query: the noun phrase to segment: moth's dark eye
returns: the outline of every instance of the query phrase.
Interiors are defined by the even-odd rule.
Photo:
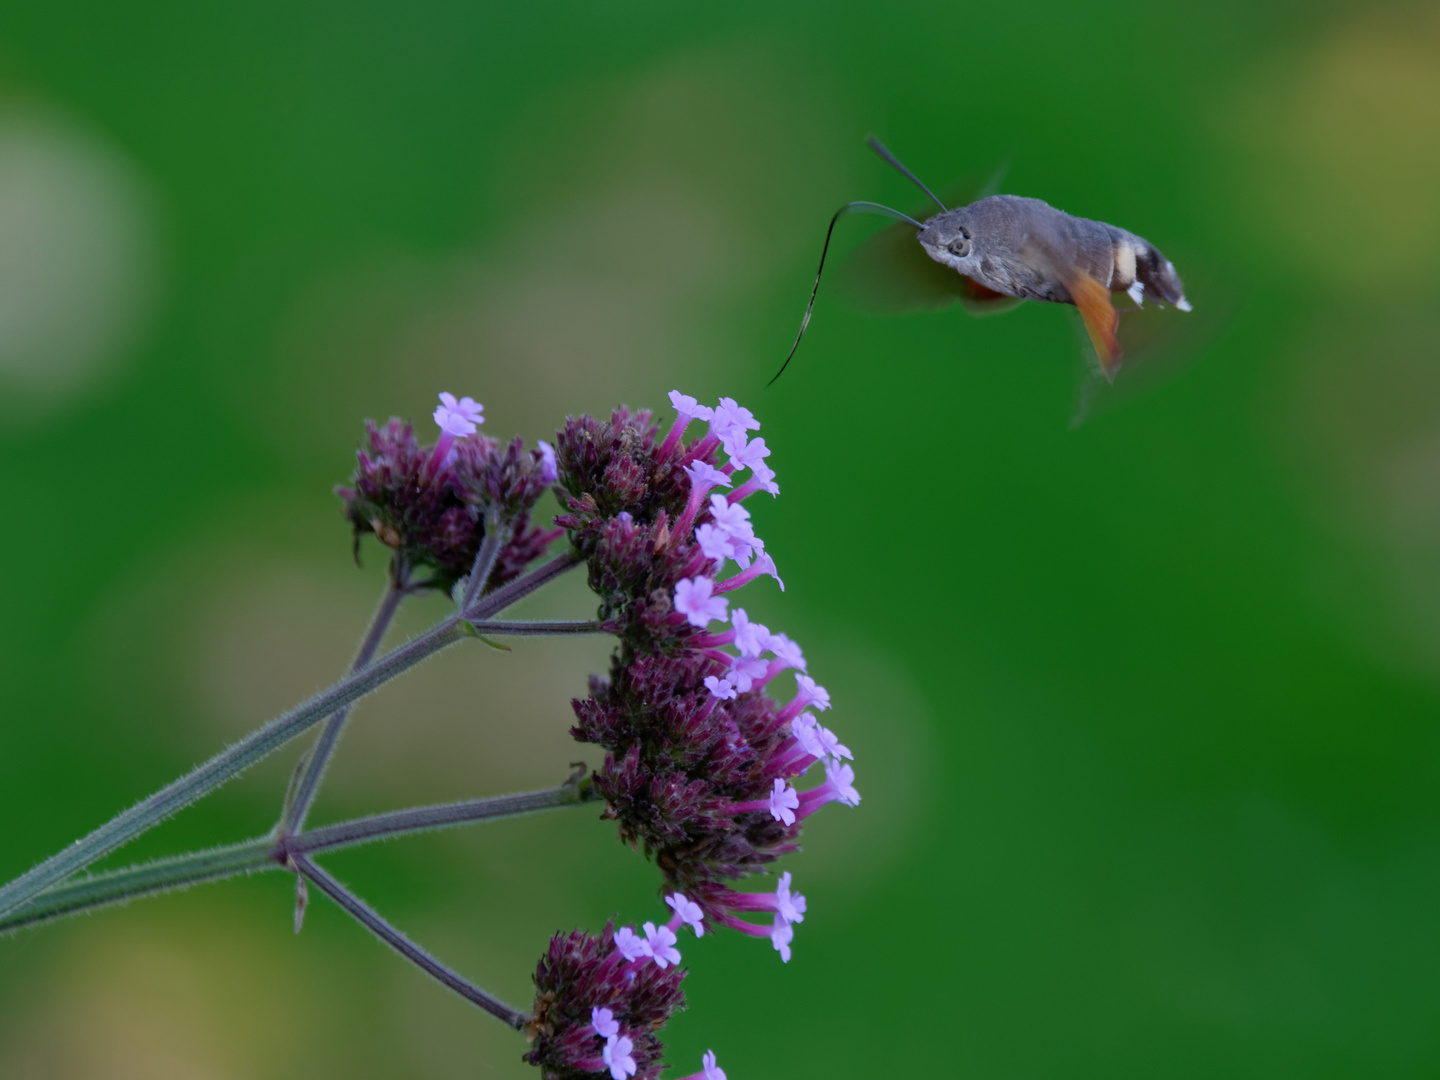
[[[969,254],[971,245],[968,236],[957,237],[948,244],[948,249],[954,256],[963,257]]]

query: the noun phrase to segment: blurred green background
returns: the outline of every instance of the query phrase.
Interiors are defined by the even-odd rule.
[[[747,588],[744,605],[802,642],[857,760],[862,807],[825,811],[790,866],[812,909],[787,967],[765,945],[720,934],[688,946],[690,1008],[667,1032],[675,1076],[713,1045],[731,1077],[1434,1077],[1440,1070],[1440,113],[1440,22],[1433,5],[1270,2],[926,4],[109,4],[61,2],[0,7],[0,567],[0,879],[13,876],[340,673],[383,581],[376,547],[357,571],[330,486],[347,476],[363,416],[426,416],[441,388],[484,400],[490,434],[547,437],[567,412],[663,403],[666,390],[735,395],[760,415],[784,495],[754,512],[789,589]],[[279,875],[215,885],[0,941],[0,1076],[22,1078],[523,1077],[522,1041],[394,958],[321,898],[293,937],[288,880]],[[1009,159],[1008,189],[1148,235],[1187,275],[1198,359],[1172,379],[1071,429],[1075,328],[1055,305],[974,322],[959,311],[867,318],[823,291],[809,336],[786,378],[764,390],[796,327],[828,215],[849,198],[915,205],[912,191],[862,146],[874,131],[934,187]],[[587,809],[340,854],[329,867],[440,956],[517,1004],[550,932],[658,916],[654,872]],[[557,783],[574,757],[567,702],[604,663],[605,643],[524,641],[506,656],[475,647],[449,654],[363,705],[343,744],[315,819]],[[111,864],[265,832],[300,743],[112,859]],[[530,609],[580,616],[592,604],[570,581]],[[444,610],[434,600],[407,613],[412,630]],[[842,250],[876,226],[848,222]]]

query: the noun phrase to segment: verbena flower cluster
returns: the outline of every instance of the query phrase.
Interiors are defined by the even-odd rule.
[[[484,537],[487,509],[513,522],[513,537],[503,550],[488,585],[492,588],[512,579],[545,550],[561,531],[532,525],[529,510],[556,479],[554,451],[543,440],[530,452],[518,437],[505,446],[477,432],[484,420],[482,404],[444,392],[433,416],[442,433],[434,447],[419,444],[410,425],[393,418],[383,428],[368,420],[366,445],[357,451],[357,467],[349,485],[336,488],[353,529],[357,559],[361,537],[370,532],[395,552],[397,570],[407,574],[427,567],[432,576],[421,584],[447,591],[470,569]]]
[[[816,716],[831,706],[828,693],[811,678],[799,644],[759,623],[733,602],[738,591],[765,576],[785,588],[744,504],[752,495],[780,493],[754,415],[729,397],[708,407],[677,391],[669,396],[679,416],[663,435],[646,411],[568,420],[552,445],[502,444],[478,434],[485,410],[472,398],[441,394],[435,444],[423,445],[407,423],[369,424],[350,483],[337,489],[356,544],[369,532],[392,551],[389,580],[348,674],[0,888],[0,933],[123,900],[264,868],[296,875],[296,932],[312,884],[403,958],[530,1041],[525,1058],[552,1080],[657,1080],[663,1067],[660,1029],[685,1002],[680,936],[687,927],[697,937],[725,928],[768,941],[786,963],[808,904],[785,871],[770,889],[742,885],[797,848],[805,819],[827,803],[859,804],[849,751]],[[535,972],[536,999],[530,1012],[503,1003],[412,941],[314,860],[323,851],[410,833],[600,800],[623,840],[655,861],[668,914],[651,921],[555,935]],[[610,633],[619,641],[606,678],[592,677],[588,697],[573,702],[575,739],[603,748],[603,765],[587,777],[583,766],[556,788],[381,813],[313,830],[305,821],[354,702],[448,646],[481,635]],[[293,772],[277,822],[266,837],[78,878],[73,876],[310,728],[320,729]],[[583,563],[601,604],[594,620],[511,620],[504,614],[518,601]],[[456,606],[429,629],[381,654],[382,645],[403,598],[425,589],[446,589]],[[531,521],[544,492],[555,491],[565,509],[550,529]],[[688,1080],[727,1080],[712,1051]],[[563,534],[569,546],[542,565],[530,567]],[[801,779],[817,765],[825,778],[800,790]],[[686,432],[698,420],[706,430],[687,441]]]
[[[588,566],[590,586],[600,597],[599,617],[620,641],[607,679],[592,677],[589,697],[575,702],[575,739],[604,747],[606,759],[593,778],[622,839],[651,857],[662,872],[669,921],[555,938],[535,975],[538,994],[529,1060],[551,1077],[658,1077],[660,1046],[653,1033],[683,1001],[677,931],[688,924],[699,937],[710,924],[767,939],[785,962],[808,905],[784,872],[772,891],[739,890],[734,885],[797,849],[803,820],[828,802],[859,803],[849,751],[812,713],[830,708],[829,694],[810,677],[799,644],[751,619],[728,596],[763,575],[781,580],[742,503],[757,492],[779,495],[765,440],[749,434],[760,426],[748,409],[725,397],[712,409],[677,391],[669,395],[679,417],[662,438],[649,413],[617,410],[608,421],[570,419],[555,441],[558,476],[568,512],[557,519]],[[765,692],[786,671],[794,672],[794,693],[786,702]],[[823,765],[824,781],[801,793],[794,783],[816,764]],[[712,1054],[707,1053],[701,1078],[724,1080]],[[704,434],[686,443],[685,432],[695,420],[708,424]]]

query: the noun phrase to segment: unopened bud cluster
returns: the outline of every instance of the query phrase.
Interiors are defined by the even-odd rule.
[[[517,576],[560,532],[531,525],[530,510],[555,479],[554,451],[544,442],[528,452],[519,438],[504,446],[476,432],[483,419],[483,407],[471,399],[444,394],[434,417],[442,432],[434,446],[419,443],[410,425],[393,418],[384,427],[368,421],[366,442],[357,452],[357,466],[349,485],[336,488],[354,530],[356,552],[363,534],[372,533],[395,552],[397,569],[407,574],[426,567],[432,575],[424,584],[445,590],[469,571],[485,535],[487,510],[510,524],[512,534],[488,583],[493,587]]]

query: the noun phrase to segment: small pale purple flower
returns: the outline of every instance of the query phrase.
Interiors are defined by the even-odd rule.
[[[803,713],[791,722],[791,733],[806,753],[815,758],[822,758],[826,757],[825,746],[819,734],[819,726],[815,718],[810,713]]]
[[[629,927],[623,927],[615,932],[614,941],[617,949],[628,962],[635,962],[651,955],[649,943],[638,935]]]
[[[735,541],[729,534],[719,527],[709,524],[701,524],[695,531],[695,538],[706,558],[722,561],[735,558],[737,553]]]
[[[690,478],[693,485],[707,490],[717,486],[730,487],[732,482],[726,474],[708,463],[703,461],[695,461],[685,467],[685,471]]]
[[[742,693],[748,692],[754,685],[755,680],[762,678],[768,670],[768,666],[765,661],[757,658],[741,657],[736,657],[731,659],[731,671],[728,679]]]
[[[742,570],[749,569],[753,557],[764,553],[764,542],[759,538],[755,536],[752,527],[746,536],[735,538],[736,552],[735,560]],[[761,572],[757,567],[754,573],[748,576],[746,580]]]
[[[764,463],[756,463],[752,468],[752,478],[746,484],[754,484],[758,490],[762,490],[775,497],[781,492],[775,481],[776,473]]]
[[[755,469],[759,467],[764,467],[763,459],[769,456],[771,452],[766,445],[763,437],[758,437],[736,447],[736,451],[729,454],[731,463],[738,469]]]
[[[800,646],[787,636],[782,633],[773,633],[770,638],[769,648],[775,657],[787,666],[803,672],[806,668],[806,662]]]
[[[614,1018],[612,1010],[595,1006],[592,1010],[592,1027],[601,1038],[608,1039],[618,1034],[619,1030],[619,1024]]]
[[[846,805],[857,806],[861,798],[854,784],[855,775],[852,766],[828,759],[825,764],[825,770],[827,777],[827,784],[834,792],[836,800]]]
[[[749,409],[739,405],[734,398],[720,398],[718,407],[713,410],[712,421],[718,426],[722,425],[727,428],[738,428],[742,433],[746,430],[758,430],[761,426]]]
[[[442,392],[439,396],[442,404],[434,410],[433,419],[445,434],[458,438],[466,437],[475,434],[478,425],[484,422],[482,405],[468,396],[458,400],[449,392]]]
[[[684,394],[677,390],[672,390],[669,394],[669,400],[679,415],[688,419],[706,421],[710,421],[715,413],[712,408],[699,405],[696,398]]]
[[[711,675],[705,677],[704,683],[714,697],[721,700],[733,700],[738,696],[736,687],[727,679]]]
[[[847,747],[839,742],[838,738],[832,730],[822,726],[817,729],[820,740],[825,749],[825,756],[837,763],[842,759],[853,759],[853,755]]]
[[[704,1080],[727,1080],[725,1072],[718,1066],[716,1056],[713,1050],[707,1050],[702,1057],[702,1061]]]
[[[815,680],[807,675],[797,672],[796,679],[798,694],[804,701],[806,706],[812,706],[819,711],[828,710],[831,706],[830,696],[825,688],[817,684]]]
[[[677,582],[674,597],[675,610],[686,616],[690,625],[703,629],[713,621],[726,619],[728,600],[713,595],[713,583],[709,578],[695,577]]]
[[[716,526],[736,539],[748,541],[755,537],[748,510],[739,505],[731,505],[723,495],[715,494],[710,496],[710,507],[712,519]]]
[[[801,894],[791,892],[791,874],[787,871],[781,874],[777,887],[775,911],[778,917],[782,918],[788,923],[796,923],[803,922],[807,906],[806,898]]]
[[[704,932],[703,911],[699,905],[691,901],[681,893],[678,892],[666,897],[666,902],[674,911],[682,923],[691,926],[697,937],[702,937]]]
[[[633,1041],[629,1037],[617,1034],[608,1038],[602,1054],[604,1063],[608,1066],[613,1080],[626,1080],[638,1071],[638,1066],[631,1054],[634,1047]]]
[[[774,781],[773,789],[769,799],[769,810],[773,818],[787,826],[794,824],[796,817],[795,810],[799,808],[800,802],[798,792],[783,779],[777,777]]]
[[[736,608],[731,613],[731,623],[735,631],[734,644],[743,657],[759,657],[768,647],[771,633],[764,625],[750,621],[744,609]]]
[[[657,966],[662,970],[669,964],[678,965],[681,961],[681,954],[675,946],[677,939],[675,934],[666,926],[662,925],[658,927],[652,922],[646,921],[643,926],[647,941],[647,947]]]

